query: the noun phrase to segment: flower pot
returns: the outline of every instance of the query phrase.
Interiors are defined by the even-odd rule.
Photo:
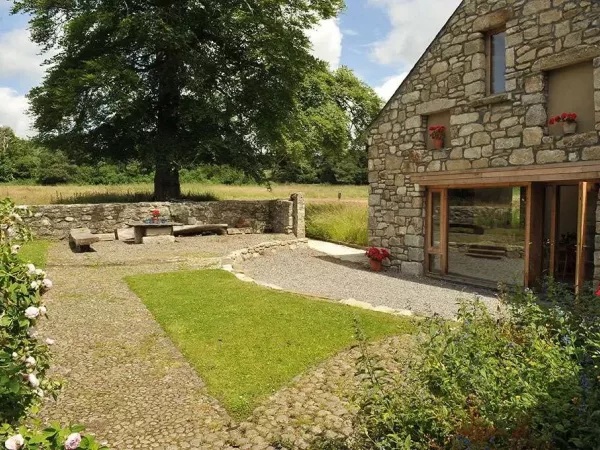
[[[577,122],[563,122],[563,130],[565,135],[571,134],[575,134],[577,130]]]
[[[444,140],[442,139],[433,139],[433,142],[435,149],[442,149],[444,146]]]
[[[370,262],[371,270],[375,272],[381,272],[383,268],[382,263],[383,262],[371,259],[369,260]]]

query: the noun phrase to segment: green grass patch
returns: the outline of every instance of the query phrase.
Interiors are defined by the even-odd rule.
[[[231,274],[219,269],[133,276],[126,279],[131,289],[141,298],[170,337],[202,377],[212,395],[219,399],[234,417],[240,419],[248,416],[261,400],[278,390],[296,376],[315,364],[355,343],[353,321],[355,317],[367,336],[374,339],[396,334],[411,333],[415,330],[412,322],[405,318],[353,308],[335,303],[269,289],[240,281]]]
[[[52,243],[50,241],[42,240],[34,240],[25,243],[21,247],[19,254],[20,259],[26,263],[32,263],[37,267],[44,268],[47,264],[49,247]]]
[[[312,238],[326,240],[330,240],[362,246],[368,246],[368,209],[365,205],[354,203],[316,203],[314,204],[308,204],[306,208],[306,225],[307,235]]]

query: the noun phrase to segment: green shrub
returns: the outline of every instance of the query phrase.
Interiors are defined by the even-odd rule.
[[[96,442],[93,437],[82,435],[84,427],[80,426],[62,427],[54,422],[51,426],[47,427],[40,431],[31,427],[22,426],[16,429],[6,424],[0,426],[0,442],[5,442],[5,448],[13,450],[96,450],[108,449]]]
[[[308,237],[329,241],[334,241],[362,246],[368,246],[368,211],[366,207],[360,204],[342,203],[318,203],[316,204],[308,204],[306,208],[306,229]]]
[[[402,376],[392,376],[374,369],[374,363],[367,355],[363,361],[367,377],[355,426],[356,434],[349,442],[320,442],[316,448],[327,449],[524,449],[596,449],[600,440],[600,396],[598,359],[600,355],[600,336],[595,308],[583,307],[594,298],[588,293],[577,298],[564,298],[565,289],[550,286],[544,299],[546,306],[540,306],[540,301],[531,291],[515,290],[504,294],[506,311],[497,317],[490,314],[482,302],[477,300],[462,302],[458,316],[458,323],[448,322],[436,317],[427,320],[422,324],[418,351],[414,360]]]

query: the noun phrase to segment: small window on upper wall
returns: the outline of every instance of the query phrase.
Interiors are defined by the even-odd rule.
[[[487,76],[488,94],[493,94],[505,92],[506,70],[506,31],[503,29],[499,30],[491,31],[487,34],[486,43],[488,70]]]
[[[568,113],[577,113],[577,132],[587,132],[595,130],[594,78],[592,61],[581,63],[561,68],[548,72],[548,116],[552,117]],[[549,127],[550,134],[562,134],[562,127],[554,125]]]

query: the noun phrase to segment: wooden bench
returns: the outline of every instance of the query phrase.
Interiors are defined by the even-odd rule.
[[[95,243],[100,241],[100,236],[92,234],[88,228],[80,228],[76,229],[71,229],[69,236],[69,242],[72,249],[76,252],[84,252],[91,251],[91,244]]]
[[[173,234],[176,236],[185,236],[202,234],[207,233],[214,233],[218,235],[222,235],[227,234],[228,224],[204,224],[202,225],[190,225],[178,226],[174,227]]]

